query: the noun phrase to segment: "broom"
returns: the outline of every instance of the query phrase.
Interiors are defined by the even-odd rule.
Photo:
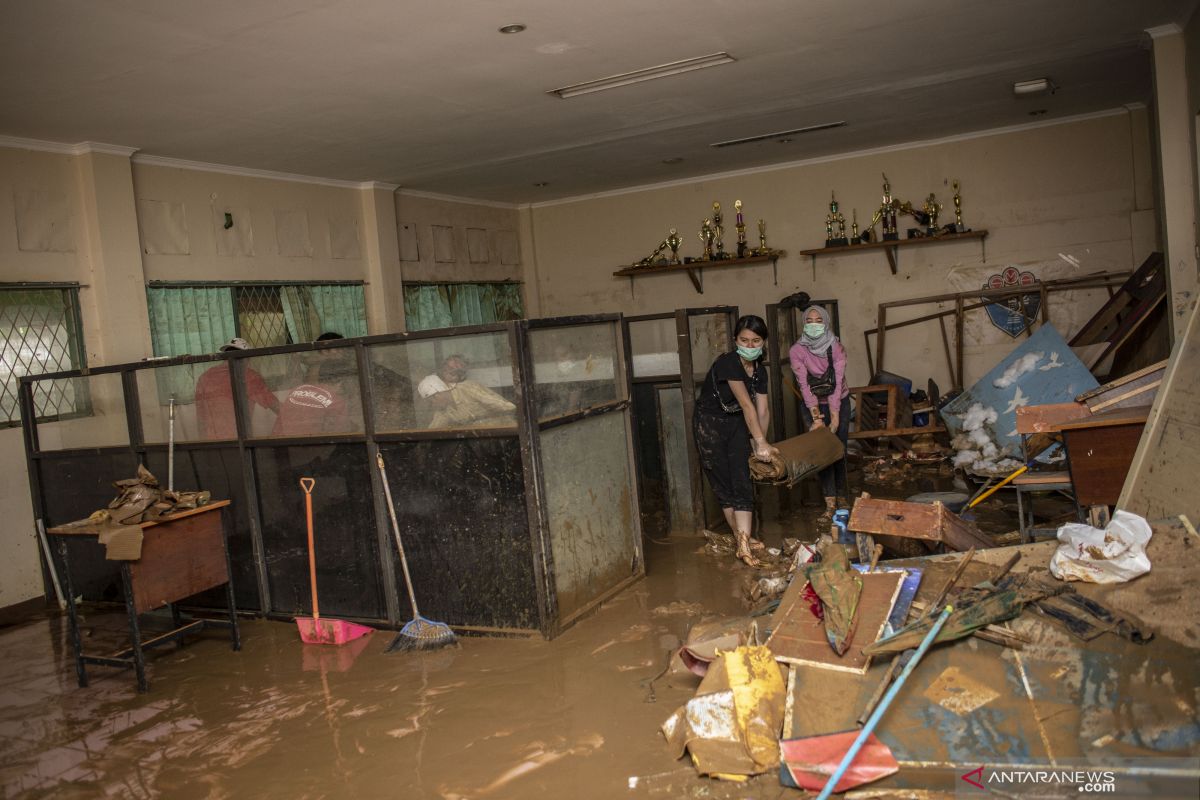
[[[404,625],[384,652],[392,652],[398,650],[429,650],[455,644],[458,638],[446,623],[432,621],[420,616],[408,567],[383,458],[381,454],[377,453],[377,465],[380,472],[387,502],[388,511],[413,612],[413,619]]]

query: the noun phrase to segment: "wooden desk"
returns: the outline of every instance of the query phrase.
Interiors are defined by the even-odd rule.
[[[108,655],[83,654],[69,564],[68,541],[89,541],[99,548],[98,537],[102,530],[84,520],[48,529],[47,535],[56,538],[62,563],[69,622],[79,687],[87,687],[86,663],[135,669],[139,691],[147,692],[144,649],[173,641],[211,627],[230,629],[232,650],[240,650],[240,634],[238,629],[228,550],[228,532],[230,524],[230,500],[220,500],[201,507],[140,524],[144,536],[139,560],[120,562],[121,579],[130,629],[130,648]],[[222,585],[227,586],[228,620],[197,619],[184,623],[174,603],[199,592]],[[172,630],[143,641],[137,615],[163,606],[170,606],[174,625]]]
[[[1097,505],[1112,506],[1117,503],[1149,413],[1150,406],[1119,408],[1096,414],[1075,422],[1060,425],[1068,458],[1068,464],[1078,505],[1086,507]]]

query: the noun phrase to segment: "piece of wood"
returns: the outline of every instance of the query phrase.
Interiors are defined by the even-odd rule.
[[[145,526],[141,555],[138,560],[129,562],[129,566],[135,606],[139,614],[214,587],[223,585],[229,581],[224,540],[221,529],[221,514],[212,514],[197,516],[184,514],[176,518],[168,525]]]
[[[1037,485],[1070,487],[1071,481],[1070,473],[1066,471],[1029,471],[1013,479],[1012,485],[1029,486]]]
[[[824,625],[812,613],[802,595],[804,582],[802,578],[794,579],[772,619],[773,631],[766,643],[779,662],[858,674],[866,673],[871,661],[862,651],[882,635],[906,574],[902,572],[874,572],[860,575],[863,585],[857,611],[857,623],[844,656],[835,655],[827,640]]]
[[[1088,406],[1081,402],[1067,402],[1025,406],[1016,409],[1016,429],[1019,434],[1053,433],[1058,431],[1062,424],[1086,419],[1092,413]]]
[[[1154,393],[1161,384],[1168,360],[1164,360],[1116,379],[1076,397],[1076,401],[1084,403],[1094,412],[1111,407],[1122,407],[1134,405],[1150,405],[1153,401]]]
[[[148,521],[139,523],[139,527],[144,530],[154,526],[172,522],[188,517],[213,511],[229,505],[232,501],[226,500],[211,501],[205,505]],[[62,535],[84,535],[95,536],[102,532],[111,528],[111,526],[97,525],[87,519],[83,519],[56,526],[47,530],[47,534]]]
[[[627,266],[612,273],[617,277],[633,277],[648,274],[677,271],[686,271],[699,269],[724,267],[764,263],[775,260],[786,255],[786,251],[780,250],[772,250],[768,255],[752,256],[739,259],[735,258],[716,260],[693,261],[689,263],[639,266]]]
[[[1093,414],[1086,418],[1063,424],[1059,427],[1061,432],[1091,428],[1113,428],[1125,425],[1144,425],[1149,417],[1150,406],[1135,406],[1134,407],[1112,408],[1102,412]]]
[[[1076,502],[1081,506],[1117,504],[1144,429],[1144,422],[1123,420],[1113,425],[1079,427],[1063,430],[1064,440]]]
[[[976,547],[992,547],[992,542],[986,535],[938,502],[930,504],[891,500],[877,500],[864,495],[855,500],[848,526],[853,531],[944,543],[954,549],[961,551]]]

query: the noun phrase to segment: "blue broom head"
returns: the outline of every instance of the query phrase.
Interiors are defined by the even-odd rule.
[[[447,624],[433,621],[421,617],[417,617],[405,624],[384,652],[415,650],[429,650],[457,644],[457,637]]]

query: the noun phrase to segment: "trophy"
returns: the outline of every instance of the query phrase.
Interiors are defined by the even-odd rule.
[[[770,250],[767,244],[766,231],[766,224],[764,219],[760,218],[757,223],[759,238],[759,247],[752,251],[752,254],[756,256],[763,256],[770,255]]]
[[[669,245],[669,238],[662,240],[651,254],[633,264],[634,267],[644,267],[653,266],[658,257]]]
[[[953,225],[955,233],[965,233],[966,229],[962,219],[960,184],[959,180],[955,179],[952,184],[954,191],[953,200],[955,215],[955,221]]]
[[[723,233],[722,216],[720,203],[714,201],[712,223],[715,253],[712,257],[716,259],[728,259],[730,255],[723,250]]]
[[[681,244],[681,239],[676,229],[672,227],[666,240],[667,245],[671,251],[670,263],[676,265],[680,263],[678,251]]]
[[[705,218],[702,223],[702,227],[698,235],[703,245],[703,252],[701,260],[713,260],[713,248],[715,235],[711,219]]]
[[[874,214],[868,228],[872,230],[877,222],[882,222],[883,231],[882,240],[899,240],[897,229],[897,217],[899,210],[899,203],[892,197],[890,184],[885,173],[883,175],[883,195],[881,204]]]
[[[859,228],[857,220],[857,210],[853,208],[852,215],[853,220],[852,223],[852,230],[850,240],[850,244],[860,244],[860,239]]]
[[[735,201],[737,240],[737,258],[741,259],[747,256],[748,252],[745,227],[742,210],[742,203],[740,199]]]
[[[845,218],[840,212],[835,195],[831,193],[830,211],[826,218],[826,247],[839,246],[848,244],[845,233]]]
[[[935,195],[932,191],[924,202],[922,208],[925,214],[926,236],[935,236],[939,234],[938,225],[938,218],[941,207],[936,201]]]

